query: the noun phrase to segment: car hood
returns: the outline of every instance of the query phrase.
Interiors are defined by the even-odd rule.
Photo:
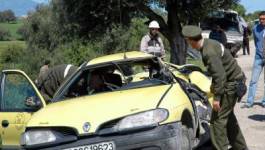
[[[50,104],[46,107],[40,110],[33,115],[27,126],[28,127],[68,127],[73,128],[77,130],[79,134],[85,134],[83,127],[87,121],[91,126],[89,133],[95,132],[99,126],[106,122],[140,112],[156,108],[157,105],[162,96],[171,85],[163,85],[161,86],[133,89],[120,91],[110,92],[88,96],[79,97],[55,103]]]

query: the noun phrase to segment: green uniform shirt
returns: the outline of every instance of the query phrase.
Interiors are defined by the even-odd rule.
[[[243,77],[243,74],[241,69],[237,63],[237,62],[232,56],[230,52],[224,48],[223,47],[219,42],[209,39],[204,39],[203,44],[203,46],[201,50],[202,58],[204,65],[206,66],[209,73],[212,77],[212,82],[211,91],[214,95],[214,100],[220,101],[221,97],[224,93],[225,91],[225,87],[226,83],[235,81]]]
[[[56,91],[65,79],[75,72],[77,69],[77,67],[72,65],[65,64],[61,64],[61,65],[54,66],[54,67],[49,69],[47,74],[43,79],[39,81],[39,83],[38,87],[43,95],[46,101],[49,101],[53,96]]]

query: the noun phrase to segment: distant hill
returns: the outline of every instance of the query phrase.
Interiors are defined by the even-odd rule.
[[[20,16],[27,15],[28,12],[30,11],[34,11],[36,7],[39,3],[37,3],[37,0],[33,1],[34,0],[0,0],[0,11],[1,11],[5,10],[10,9],[14,12],[16,16]],[[38,1],[42,1],[44,0],[40,0]]]

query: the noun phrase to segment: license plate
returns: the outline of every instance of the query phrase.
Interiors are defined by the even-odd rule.
[[[116,150],[116,148],[114,142],[102,142],[100,143],[95,144],[80,146],[66,149],[63,150]]]

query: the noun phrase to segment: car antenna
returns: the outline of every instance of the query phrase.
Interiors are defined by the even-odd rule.
[[[128,58],[126,54],[126,50],[124,50],[124,59],[127,59]]]
[[[122,15],[121,6],[122,8],[121,4],[121,0],[119,0],[119,4],[118,2],[119,7],[119,11],[120,15],[119,13],[120,17],[119,15],[120,19],[119,17],[120,21],[119,19],[120,23],[121,26],[122,22]],[[124,57],[123,55],[124,59],[127,59],[128,58],[126,54],[126,49],[123,50],[124,54]]]

